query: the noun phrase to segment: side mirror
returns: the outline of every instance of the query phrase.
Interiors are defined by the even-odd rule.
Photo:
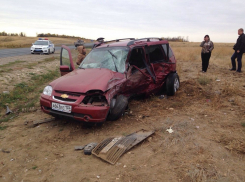
[[[70,72],[70,69],[68,65],[61,65],[60,67],[60,71],[63,72]]]

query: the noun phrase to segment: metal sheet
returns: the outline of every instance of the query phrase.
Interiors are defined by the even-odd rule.
[[[151,131],[141,130],[124,137],[122,135],[121,137],[109,138],[102,141],[97,147],[93,149],[92,154],[110,163],[111,164],[115,164],[123,154],[142,141],[154,133],[154,131]]]

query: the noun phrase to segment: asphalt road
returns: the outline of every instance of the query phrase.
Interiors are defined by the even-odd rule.
[[[7,49],[0,49],[0,58],[4,58],[8,57],[19,56],[31,54],[30,48],[11,48]],[[61,47],[55,47],[55,51],[60,51]],[[73,49],[76,47],[72,46],[67,46],[71,49]]]

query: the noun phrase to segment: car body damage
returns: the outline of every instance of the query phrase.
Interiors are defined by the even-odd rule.
[[[99,42],[85,58],[77,70],[75,69],[69,48],[63,45],[60,57],[60,71],[62,76],[55,80],[45,87],[40,99],[41,109],[46,113],[57,116],[69,117],[78,120],[88,122],[104,122],[106,119],[113,120],[120,118],[128,104],[128,99],[133,96],[142,94],[147,95],[158,92],[164,89],[168,90],[169,95],[174,95],[179,86],[179,78],[176,72],[176,61],[173,53],[167,41],[153,38],[135,40],[131,39],[129,41]]]

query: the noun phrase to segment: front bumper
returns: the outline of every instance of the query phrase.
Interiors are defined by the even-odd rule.
[[[48,53],[48,49],[31,49],[31,53]]]
[[[110,107],[108,106],[86,106],[75,103],[68,103],[60,102],[56,100],[53,100],[52,97],[42,95],[40,99],[40,103],[42,111],[48,114],[55,116],[59,116],[66,117],[81,121],[88,122],[102,122],[106,120]],[[58,103],[60,104],[64,104],[72,106],[72,111],[71,113],[67,113],[58,111],[52,109],[52,102]]]

